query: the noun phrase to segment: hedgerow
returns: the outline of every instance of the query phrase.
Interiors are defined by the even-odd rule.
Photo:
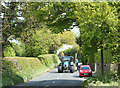
[[[27,57],[6,57],[2,59],[2,84],[3,88],[5,86],[12,86],[16,84],[25,82],[35,77],[40,75],[45,72],[46,72],[51,69],[55,67],[57,64],[59,60],[59,57],[58,59],[57,55],[52,54],[48,54],[46,55],[41,55],[37,57],[39,58]]]

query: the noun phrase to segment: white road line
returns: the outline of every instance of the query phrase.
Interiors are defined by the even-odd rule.
[[[56,78],[59,79],[61,78]]]
[[[46,88],[50,85],[46,85],[45,88]]]
[[[55,81],[51,82],[54,83],[55,83]]]
[[[60,74],[61,77],[63,74]]]

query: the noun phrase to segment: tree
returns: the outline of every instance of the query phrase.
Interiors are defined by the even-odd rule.
[[[75,13],[78,18],[77,23],[79,24],[80,30],[81,35],[80,35],[82,43],[82,49],[84,50],[83,52],[87,55],[91,54],[89,53],[93,53],[97,52],[97,49],[101,49],[101,55],[102,71],[102,75],[103,73],[103,49],[107,49],[110,48],[111,43],[112,44],[116,44],[116,43],[118,39],[117,25],[118,21],[116,10],[116,8],[112,8],[107,2],[102,2],[104,3],[78,3],[78,6],[81,6],[77,8],[77,9],[76,13]]]
[[[50,31],[46,30],[40,30],[42,31],[37,31],[37,32],[32,35],[34,36],[31,36],[31,40],[30,38],[31,42],[26,44],[26,56],[34,56],[35,57],[42,54],[48,54],[49,48],[53,42],[52,43],[51,36],[52,35]]]
[[[21,56],[19,57],[25,56],[25,44],[23,43],[18,44],[13,42],[10,42],[11,45],[15,52],[16,56]]]
[[[62,46],[62,44],[68,43],[66,44],[74,44],[75,42],[75,38],[73,32],[69,31],[68,33],[66,30],[65,34],[63,31],[63,34],[55,34],[51,32],[51,31],[47,29],[43,29],[43,30],[36,31],[36,33],[34,33],[30,40],[32,41],[28,43],[26,43],[26,56],[33,56],[35,57],[42,54],[52,53],[56,53],[55,52],[58,48]],[[27,41],[29,41],[28,39]]]
[[[17,14],[18,10],[18,4],[20,3],[16,2],[4,2],[4,4],[2,4],[2,11],[3,15],[2,20],[2,34],[3,36],[2,41],[2,45],[3,47],[8,44],[9,44],[9,41],[8,41],[10,37],[16,36],[21,34],[19,32],[21,31],[17,29],[16,30],[16,26],[19,22],[19,21],[17,17],[20,15]]]
[[[74,46],[71,48],[67,49],[63,51],[64,54],[68,56],[74,56],[74,54],[79,52],[79,46]]]
[[[74,7],[74,3],[60,2],[53,2],[55,3],[49,2],[37,2],[39,3],[33,2],[29,2],[31,3],[24,3],[21,5],[22,11],[22,15],[25,19],[26,22],[28,26],[26,27],[29,27],[28,29],[32,28],[30,27],[34,28],[44,27],[45,24],[53,33],[57,33],[64,32],[64,29],[67,29],[68,31],[69,28],[75,20],[74,17],[74,16],[75,15],[71,14],[73,10],[72,9],[70,9]]]
[[[71,31],[66,31],[62,33],[61,38],[61,43],[63,44],[76,45],[76,38],[73,32]]]

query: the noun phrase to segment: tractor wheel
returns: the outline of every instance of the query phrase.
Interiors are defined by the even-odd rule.
[[[58,66],[58,73],[62,73],[63,71],[62,66]]]
[[[73,73],[73,65],[71,65],[70,68],[70,73]]]

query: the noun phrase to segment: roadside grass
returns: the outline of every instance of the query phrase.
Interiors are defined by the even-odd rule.
[[[54,68],[56,66],[54,65],[50,66],[52,67],[44,67],[40,69],[36,69],[32,70],[34,69],[29,69],[22,71],[17,72],[14,74],[15,73],[11,74],[2,74],[2,84],[3,88],[6,86],[13,86],[17,84],[26,82],[30,80],[31,80],[31,79],[41,75],[42,74]]]
[[[89,88],[93,86],[95,87],[96,86],[118,86],[118,83],[119,79],[117,73],[109,73],[111,74],[107,74],[103,76],[98,76],[90,78],[89,78],[85,81],[82,83],[82,85],[84,88],[88,88],[89,86]]]
[[[2,74],[2,86],[5,86],[3,88],[6,86],[12,86],[19,83],[23,83],[24,82],[23,78],[15,74]]]
[[[57,65],[59,61],[59,57],[58,59],[57,55],[51,54],[47,54],[49,55],[41,55],[37,58],[27,57],[13,57],[3,58],[2,61],[2,88],[9,86],[14,86],[14,85],[26,82],[38,76],[39,76],[44,73],[51,70],[52,69],[56,66],[57,66]]]

